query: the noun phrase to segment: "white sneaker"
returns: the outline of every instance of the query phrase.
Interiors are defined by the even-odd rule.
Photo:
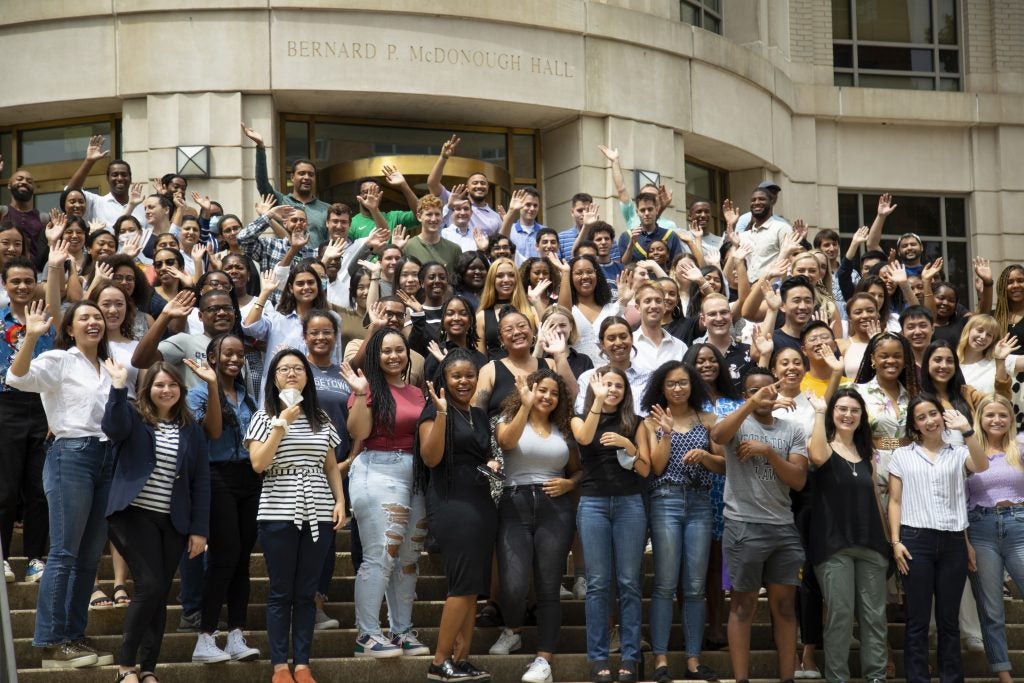
[[[965,649],[969,652],[984,652],[984,644],[983,639],[971,636],[964,639],[964,643]]]
[[[198,635],[197,643],[192,656],[192,662],[207,664],[226,662],[232,659],[231,655],[217,647],[216,641],[212,635],[200,632]]]
[[[316,609],[314,630],[325,630],[338,629],[340,626],[340,622],[336,619],[330,617],[325,613],[323,609]]]
[[[5,579],[5,583],[13,583],[16,579],[15,574],[11,566],[7,560],[3,560],[3,564]]]
[[[571,600],[575,598],[573,592],[568,589],[563,585],[560,585],[560,600]]]
[[[253,647],[248,646],[241,630],[236,628],[228,633],[227,642],[224,652],[229,655],[233,661],[254,661],[258,659],[260,655],[260,651]]]
[[[507,655],[512,652],[520,650],[522,646],[520,634],[508,629],[503,629],[496,642],[489,648],[489,654],[494,655]]]
[[[587,583],[585,576],[580,576],[575,578],[572,591],[576,600],[585,600],[586,597]]]
[[[528,667],[521,679],[522,683],[552,683],[553,681],[550,664],[542,657],[537,657]]]

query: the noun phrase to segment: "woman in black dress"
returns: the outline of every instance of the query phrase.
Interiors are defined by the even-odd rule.
[[[429,482],[427,486],[427,512],[430,532],[440,547],[449,588],[441,619],[434,659],[428,670],[430,680],[479,680],[485,675],[467,660],[474,626],[477,595],[490,593],[491,562],[498,526],[498,514],[491,498],[488,478],[477,469],[483,465],[496,472],[501,465],[490,457],[490,429],[486,412],[470,405],[476,389],[478,373],[473,357],[465,349],[455,348],[446,355],[438,370],[439,389],[427,381],[431,402],[424,409],[418,427],[418,451],[423,462],[429,469]]]

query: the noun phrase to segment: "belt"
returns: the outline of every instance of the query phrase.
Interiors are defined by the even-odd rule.
[[[543,491],[544,483],[540,483],[538,484],[530,484],[506,486],[502,491],[502,495],[508,494],[509,495],[513,495],[518,492],[523,491]]]
[[[684,491],[707,492],[711,492],[711,487],[704,487],[680,483],[669,480],[657,483],[650,487],[649,491],[653,491],[661,489],[672,489]]]
[[[877,449],[882,450],[894,450],[903,446],[904,445],[903,440],[897,437],[876,437],[874,441]]]

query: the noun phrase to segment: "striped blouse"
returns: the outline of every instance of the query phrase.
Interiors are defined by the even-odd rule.
[[[257,517],[257,521],[292,521],[300,530],[305,522],[309,524],[314,541],[319,539],[318,522],[331,523],[335,501],[325,473],[325,461],[328,449],[336,447],[341,441],[338,433],[328,417],[324,415],[324,426],[315,434],[303,413],[290,426],[278,446],[269,468],[265,471]],[[266,442],[272,429],[271,418],[262,409],[253,414],[245,440],[246,446],[251,448],[249,441]]]
[[[910,527],[944,531],[961,531],[968,527],[966,484],[967,474],[966,467],[969,451],[965,445],[943,445],[933,462],[916,442],[893,451],[889,466],[889,474],[898,478],[902,481],[901,524]]]
[[[154,468],[142,489],[131,505],[169,515],[173,484],[176,475],[180,432],[179,425],[169,422],[160,422],[155,429],[155,454],[156,460]]]

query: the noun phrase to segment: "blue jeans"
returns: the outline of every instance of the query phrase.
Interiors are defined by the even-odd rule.
[[[607,661],[609,654],[609,634],[608,623],[611,582],[615,578],[618,591],[622,660],[640,661],[642,582],[642,566],[647,524],[645,507],[641,494],[627,496],[582,496],[577,509],[577,528],[586,556],[586,570],[587,588],[585,606],[586,615],[588,660],[593,661]]]
[[[282,664],[288,661],[289,630],[291,634],[293,665],[309,664],[315,619],[315,596],[324,558],[334,531],[329,523],[319,522],[319,539],[314,542],[308,521],[300,530],[292,521],[260,521],[259,525],[259,539],[266,560],[269,583],[267,601],[267,629],[272,665]]]
[[[349,487],[353,513],[358,520],[362,542],[363,556],[356,578],[354,594],[356,621],[359,634],[381,635],[379,615],[382,599],[387,599],[390,630],[395,634],[407,632],[412,628],[412,614],[418,575],[418,562],[427,531],[424,494],[413,492],[414,472],[414,458],[413,454],[391,451],[365,451],[360,453],[351,466]],[[317,568],[319,574],[323,567],[322,560]]]
[[[964,679],[958,618],[960,605],[967,573],[967,552],[963,533],[910,527],[903,525],[900,532],[900,539],[911,555],[903,585],[906,594],[907,616],[905,631],[904,662],[905,676],[908,683],[927,683],[931,678],[928,669],[928,636],[933,596],[935,604],[935,618],[938,632],[937,655],[940,683],[961,683]]]
[[[705,581],[710,552],[714,515],[714,511],[709,492],[690,490],[670,483],[653,489],[649,497],[651,534],[655,573],[650,612],[650,624],[653,654],[659,655],[667,654],[673,611],[673,599],[682,574],[683,598],[683,612],[682,616],[686,657],[699,657],[702,649],[706,610]]]
[[[969,574],[972,590],[976,599],[982,630],[986,656],[992,672],[1011,671],[1011,666],[1005,631],[1005,617],[1003,591],[1003,577],[1005,568],[1019,588],[1024,590],[1024,506],[1017,505],[1003,508],[976,508],[969,512],[969,537],[976,553],[978,570]]]
[[[109,442],[102,442],[96,437],[58,439],[50,447],[43,470],[43,485],[49,508],[49,532],[51,545],[44,574],[39,587],[33,646],[45,647],[83,638],[87,624],[89,600],[95,580],[99,559],[107,537],[107,524],[105,513],[111,481],[113,460]]]

